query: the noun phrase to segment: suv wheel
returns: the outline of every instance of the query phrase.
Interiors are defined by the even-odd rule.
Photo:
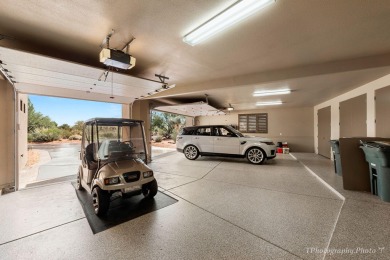
[[[81,169],[79,169],[77,176],[76,189],[81,191],[84,190],[84,189],[81,183]]]
[[[99,216],[104,216],[107,212],[109,208],[110,200],[110,194],[106,191],[101,189],[100,187],[96,186],[97,187],[93,188],[92,194],[94,210],[96,215]]]
[[[246,155],[247,159],[250,163],[257,164],[261,164],[264,162],[265,158],[265,154],[263,150],[255,147],[256,148],[251,148],[248,150]]]
[[[198,158],[199,154],[199,153],[198,149],[194,146],[192,145],[188,145],[190,146],[185,147],[183,152],[184,152],[185,157],[190,160],[194,160]]]
[[[148,183],[143,185],[142,188],[142,192],[145,198],[149,199],[154,197],[157,193],[158,189],[158,187],[156,179],[154,179],[154,180]]]

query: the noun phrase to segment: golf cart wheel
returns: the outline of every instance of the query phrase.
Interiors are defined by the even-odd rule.
[[[92,193],[93,203],[95,214],[98,216],[105,216],[109,208],[110,200],[110,194],[106,191],[101,189],[101,188],[97,186],[93,188]]]
[[[198,149],[194,146],[193,145],[189,145],[183,149],[185,150],[183,151],[186,158],[190,160],[194,160],[198,158],[199,154],[199,153]]]
[[[145,198],[151,199],[152,198],[157,194],[158,188],[157,182],[154,178],[154,180],[148,183],[143,185],[142,188],[142,192]]]
[[[261,164],[263,163],[265,159],[265,155],[264,151],[260,148],[254,147],[255,148],[250,148],[247,152],[246,156],[248,161],[251,163],[256,164]]]
[[[81,177],[82,179],[81,174],[81,169],[79,169],[77,176],[76,189],[81,191],[84,190],[84,189],[81,183]]]

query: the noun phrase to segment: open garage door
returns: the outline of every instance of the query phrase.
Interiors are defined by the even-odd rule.
[[[22,93],[53,96],[88,100],[129,104],[135,100],[143,97],[150,96],[154,93],[160,92],[165,90],[162,86],[161,82],[143,79],[123,74],[108,72],[102,68],[97,68],[26,52],[0,47],[2,65],[12,76],[12,80],[17,91]]]
[[[226,115],[226,113],[212,106],[211,106],[207,103],[201,101],[201,102],[174,105],[166,106],[159,106],[154,109],[156,110],[171,113],[193,117],[200,116]]]
[[[25,127],[27,118],[25,108],[28,102],[22,98],[29,94],[31,94],[87,100],[109,102],[123,104],[129,104],[136,100],[140,100],[167,89],[162,83],[152,80],[143,79],[107,70],[103,68],[96,68],[84,65],[26,52],[3,47],[0,47],[1,59],[1,65],[6,73],[6,79],[14,85],[18,97],[15,106],[13,101],[14,93],[11,85],[9,94],[1,97],[7,99],[0,103],[6,105],[8,101],[13,104],[1,110],[7,113],[5,116],[10,123],[6,127],[4,131],[14,133],[15,125],[12,120],[18,117],[18,125],[20,128]],[[22,131],[17,131],[17,136],[11,135],[5,137],[5,140],[12,140],[12,147],[17,143],[19,143],[14,152],[10,153],[11,149],[6,150],[9,155],[6,160],[11,170],[6,170],[14,176],[15,171],[19,172],[21,165],[25,162],[27,151],[25,137],[22,138]],[[8,185],[14,185],[15,179],[6,177],[3,182]],[[12,165],[16,165],[17,158],[22,158],[16,170]],[[8,109],[11,107],[16,109]],[[66,110],[66,106],[62,109]],[[73,150],[69,152],[73,154]],[[15,139],[20,140],[16,142]]]

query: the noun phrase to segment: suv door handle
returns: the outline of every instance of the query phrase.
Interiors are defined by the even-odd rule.
[[[199,137],[195,137],[194,139],[199,139]]]

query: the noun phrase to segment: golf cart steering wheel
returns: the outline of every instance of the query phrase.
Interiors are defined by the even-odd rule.
[[[131,142],[133,141],[127,140],[121,142],[124,143],[125,143],[129,145],[131,149],[132,148],[133,149],[134,148],[134,144]]]

